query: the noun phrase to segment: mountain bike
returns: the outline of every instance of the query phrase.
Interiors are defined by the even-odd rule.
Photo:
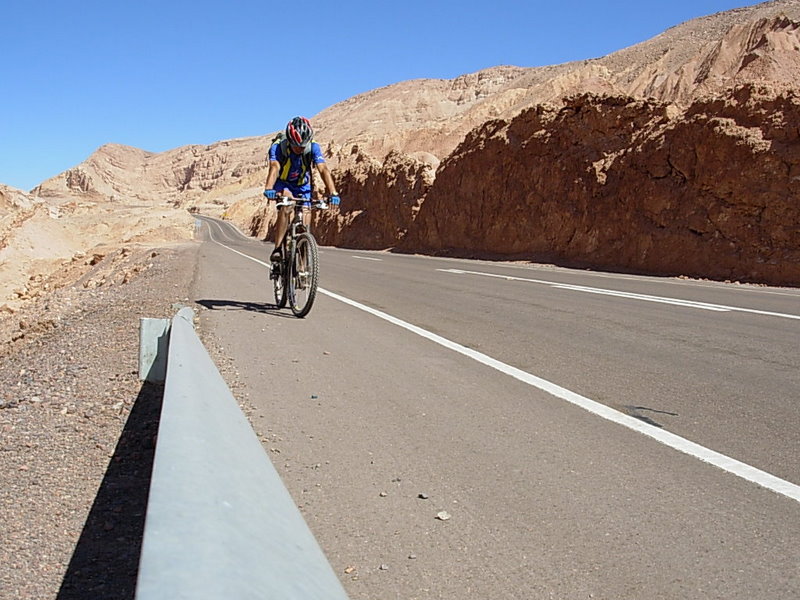
[[[327,200],[308,200],[290,197],[278,197],[277,208],[294,207],[293,215],[280,248],[281,260],[271,263],[270,278],[273,282],[275,301],[278,308],[284,308],[288,302],[293,314],[299,318],[305,317],[311,309],[316,295],[319,275],[318,250],[316,241],[309,229],[303,222],[303,210],[310,205],[312,209],[324,210],[330,208]]]

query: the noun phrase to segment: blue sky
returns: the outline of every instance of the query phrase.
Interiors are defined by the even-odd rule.
[[[139,0],[132,2],[45,0],[3,0],[0,39],[0,182],[26,190],[79,163],[104,143],[118,143],[158,152],[189,144],[210,144],[219,140],[260,135],[280,129],[296,113],[311,117],[331,105],[368,90],[415,78],[452,78],[496,65],[541,66],[599,57],[650,38],[688,19],[758,3],[732,0],[612,1],[543,2],[532,0],[459,1],[409,0],[396,4],[377,1],[278,2],[243,0]]]

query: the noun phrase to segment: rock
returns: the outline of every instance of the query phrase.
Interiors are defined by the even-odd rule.
[[[573,266],[786,285],[800,285],[800,237],[794,224],[800,222],[800,167],[786,168],[800,163],[800,98],[793,92],[777,92],[751,85],[735,88],[719,99],[695,101],[679,118],[669,119],[665,104],[622,97],[575,96],[557,108],[540,107],[529,109],[510,121],[495,121],[475,130],[443,164],[400,248],[408,252],[447,253],[477,257],[514,257]],[[515,181],[514,194],[502,196],[507,181]],[[463,188],[482,201],[464,202]]]

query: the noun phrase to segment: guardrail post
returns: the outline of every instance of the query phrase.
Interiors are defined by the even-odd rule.
[[[164,396],[146,518],[135,600],[190,598],[194,600],[253,599],[309,600],[314,599],[348,600],[343,588],[238,405],[195,332],[192,324],[193,310],[184,308],[172,319]]]

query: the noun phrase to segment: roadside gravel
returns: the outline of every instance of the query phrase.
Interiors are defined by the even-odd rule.
[[[21,310],[0,312],[0,553],[0,600],[27,598],[133,598],[161,397],[161,386],[138,381],[138,330],[140,317],[171,318],[181,305],[188,305],[197,261],[197,243],[186,243],[165,248],[130,247],[76,257],[54,276],[35,283],[38,291]]]

